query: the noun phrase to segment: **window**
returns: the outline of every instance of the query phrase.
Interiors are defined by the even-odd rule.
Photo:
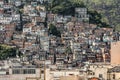
[[[24,71],[23,69],[23,74],[27,74],[28,73],[26,69]]]
[[[113,74],[113,79],[115,79],[115,74]]]
[[[104,76],[101,74],[99,74],[99,78],[102,78]]]
[[[35,74],[36,73],[35,69],[13,69],[12,72],[14,74]]]
[[[20,70],[18,69],[14,69],[13,71],[12,69],[12,74],[20,74]]]
[[[23,74],[35,74],[35,69],[24,69],[23,72]]]
[[[35,74],[35,69],[30,69],[28,73],[33,74]]]
[[[44,70],[41,70],[42,75],[44,72]]]

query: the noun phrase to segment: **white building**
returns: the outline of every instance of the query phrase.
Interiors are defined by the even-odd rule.
[[[75,14],[76,12],[75,16],[78,18],[78,22],[79,21],[89,20],[89,15],[87,13],[87,8],[75,8]]]
[[[11,18],[13,17],[1,17],[0,19],[0,23],[5,24],[10,24],[10,21],[11,23],[13,19]]]
[[[1,75],[0,76],[0,80],[32,80],[30,79],[35,80],[37,80],[41,78],[40,71],[41,73],[40,68],[28,67],[24,67],[20,66],[22,67],[18,66],[20,67],[10,68],[9,69],[9,70],[4,71],[6,70],[2,71],[4,70],[1,71],[0,69],[0,74],[3,74]]]

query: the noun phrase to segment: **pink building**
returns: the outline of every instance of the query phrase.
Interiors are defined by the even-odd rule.
[[[116,65],[120,64],[120,41],[116,41],[118,42],[112,42],[111,45],[111,63],[112,65]]]

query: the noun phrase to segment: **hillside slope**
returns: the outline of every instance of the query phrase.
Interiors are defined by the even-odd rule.
[[[113,27],[117,27],[115,28],[120,31],[120,0],[70,0],[70,1],[75,3],[79,3],[83,2],[87,7],[88,8],[93,10],[97,10],[98,12],[102,14],[103,17],[102,20],[109,24]]]

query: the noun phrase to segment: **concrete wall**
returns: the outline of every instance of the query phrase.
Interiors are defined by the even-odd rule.
[[[51,71],[50,69],[46,69],[45,72],[46,79],[44,80],[51,80],[60,79],[60,77],[64,76],[75,75],[79,75],[79,71],[75,70],[65,70],[57,71],[59,70]]]
[[[78,76],[70,75],[72,76],[64,76],[60,77],[60,80],[84,80],[82,79]]]
[[[116,72],[108,74],[108,78],[111,78],[108,80],[120,80],[120,73],[117,73]],[[113,75],[115,75],[115,79],[113,79]]]
[[[90,69],[93,73],[94,71],[94,75],[91,76],[93,77],[99,77],[99,75],[102,75],[103,80],[107,80],[107,73],[109,66],[99,65],[94,65],[90,66],[90,67],[89,71]]]

